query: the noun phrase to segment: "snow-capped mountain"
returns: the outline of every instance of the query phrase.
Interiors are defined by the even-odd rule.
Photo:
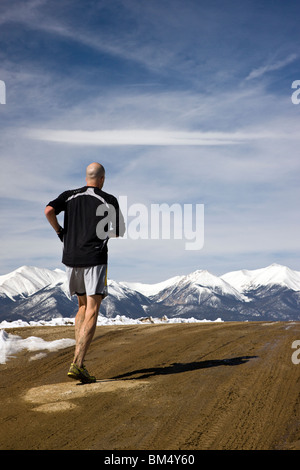
[[[6,296],[12,300],[17,297],[20,296],[25,298],[39,291],[40,289],[50,285],[53,287],[64,284],[66,289],[66,277],[65,272],[59,269],[54,270],[23,266],[8,274],[0,276],[0,297]]]
[[[155,301],[151,305],[151,314],[156,315],[162,308],[167,316],[178,316],[186,318],[190,316],[197,318],[205,318],[214,320],[220,316],[224,321],[245,320],[300,320],[300,272],[294,271],[284,266],[274,264],[269,267],[251,271],[244,270],[228,273],[220,277],[215,276],[206,271],[197,271],[181,278],[177,281],[151,298]]]
[[[296,291],[300,291],[300,272],[294,271],[285,266],[282,266],[277,264],[273,264],[265,268],[254,270],[243,270],[231,272],[220,277],[233,286],[239,291],[242,292],[262,286],[271,286],[275,285],[284,287]]]
[[[173,283],[164,288],[152,297],[151,312],[153,316],[159,315],[159,312],[162,308],[167,316],[187,318],[191,316],[198,318],[200,312],[205,314],[205,318],[214,319],[221,316],[216,314],[222,311],[223,315],[226,310],[231,309],[235,310],[235,305],[240,303],[242,304],[249,301],[247,297],[239,292],[227,282],[205,270],[202,271],[198,270],[186,276],[182,276]],[[212,314],[214,318],[210,318]]]
[[[101,303],[100,314],[110,318],[121,315],[136,319],[146,316],[176,318],[191,318],[213,320],[220,318],[224,321],[263,320],[300,320],[300,272],[292,270],[284,266],[274,264],[265,268],[250,271],[246,270],[231,272],[219,277],[204,270],[199,270],[185,276],[177,276],[156,284],[149,284],[108,281],[110,295]],[[24,266],[8,274],[0,277],[0,320],[48,320],[59,317],[74,317],[77,310],[77,297],[70,298],[67,287],[66,273],[59,269],[53,270]]]
[[[77,300],[76,296],[71,298],[68,289],[67,279],[65,271],[44,269],[33,267],[23,266],[6,275],[0,276],[0,320],[47,320],[57,317],[72,317],[76,314],[77,308]],[[132,318],[137,318],[145,316],[145,312],[144,307],[149,306],[149,299],[136,291],[132,291],[129,287],[123,286],[112,280],[108,281],[110,295],[102,302],[101,309],[101,313],[108,317],[112,317],[118,314],[126,315]]]
[[[68,291],[66,273],[60,269],[52,270],[27,266],[23,266],[6,275],[0,276],[0,320],[7,319],[13,320],[24,319],[29,319],[33,320],[42,319],[46,320],[56,316],[72,316],[76,308],[75,299],[71,299]]]

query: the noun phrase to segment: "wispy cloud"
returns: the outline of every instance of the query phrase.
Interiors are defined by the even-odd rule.
[[[105,130],[101,131],[69,130],[33,129],[25,132],[26,136],[33,139],[51,142],[55,142],[73,145],[110,146],[124,146],[128,145],[147,146],[209,146],[230,145],[262,139],[281,139],[287,137],[283,134],[263,132],[252,133],[242,132],[208,132],[176,131],[153,129]]]
[[[182,132],[170,131],[130,129],[132,130],[111,130],[101,131],[61,130],[35,130],[27,131],[27,136],[34,139],[55,142],[66,143],[74,145],[94,145],[99,146],[130,145],[153,146],[191,146],[224,145],[233,144],[245,137],[232,134],[220,133]]]
[[[267,64],[253,70],[250,73],[246,78],[246,80],[252,80],[260,77],[266,74],[267,73],[278,70],[297,60],[298,59],[298,55],[293,53],[294,54],[291,54],[286,58],[282,60]]]
[[[113,20],[112,29],[102,27],[101,22],[87,29],[85,21],[91,21],[90,10],[85,8],[81,5],[81,14],[77,4],[77,14],[76,8],[71,22],[64,14],[59,14],[61,7],[64,12],[64,6],[62,2],[53,3],[53,7],[49,6],[47,0],[30,0],[21,4],[16,0],[0,14],[0,24],[18,24],[27,28],[32,31],[36,30],[49,35],[56,39],[68,40],[79,46],[84,46],[102,54],[123,60],[134,62],[143,66],[150,70],[156,70],[164,68],[176,55],[176,43],[171,47],[165,48],[164,41],[165,33],[155,23],[153,19],[148,18],[143,9],[137,8],[141,15],[138,19],[133,10],[130,14],[131,6],[121,0],[111,10],[118,9],[130,18],[134,25],[131,29],[126,28],[126,22],[117,22],[117,18]],[[160,44],[156,38],[158,48],[147,42],[149,30],[143,22],[149,23],[162,37]],[[99,20],[102,16],[101,10],[105,10],[105,3],[96,6]],[[118,34],[112,33],[114,26],[118,26]],[[155,17],[156,23],[158,18],[156,12],[150,9]],[[105,11],[103,17],[105,18]]]

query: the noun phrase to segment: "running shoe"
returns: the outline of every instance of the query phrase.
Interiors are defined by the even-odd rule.
[[[83,383],[92,383],[96,382],[96,377],[90,375],[85,366],[84,365],[80,368],[74,363],[72,363],[69,370],[68,375],[68,377],[77,380],[81,381]]]

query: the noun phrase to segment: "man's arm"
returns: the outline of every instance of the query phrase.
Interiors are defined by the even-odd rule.
[[[45,215],[47,219],[50,224],[54,229],[61,240],[62,240],[63,229],[62,228],[59,224],[56,216],[55,209],[51,206],[47,205],[45,209]]]
[[[109,238],[114,238],[123,237],[125,233],[126,229],[123,215],[120,208],[117,199],[115,204],[114,211],[114,216],[112,219],[112,225],[108,233]]]

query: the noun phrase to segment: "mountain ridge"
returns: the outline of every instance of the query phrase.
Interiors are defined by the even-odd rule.
[[[219,277],[206,270],[197,270],[187,275],[176,276],[155,284],[146,284],[108,280],[109,295],[101,304],[100,313],[110,319],[120,314],[134,319],[146,316],[177,318],[177,317],[213,320],[220,318],[224,321],[279,320],[300,320],[300,272],[275,263],[267,267],[254,270],[242,270],[229,272]],[[66,273],[59,269],[53,270],[31,266],[22,266],[11,273],[0,276],[0,320],[47,320],[57,317],[73,317],[77,310],[77,298],[69,296]]]

